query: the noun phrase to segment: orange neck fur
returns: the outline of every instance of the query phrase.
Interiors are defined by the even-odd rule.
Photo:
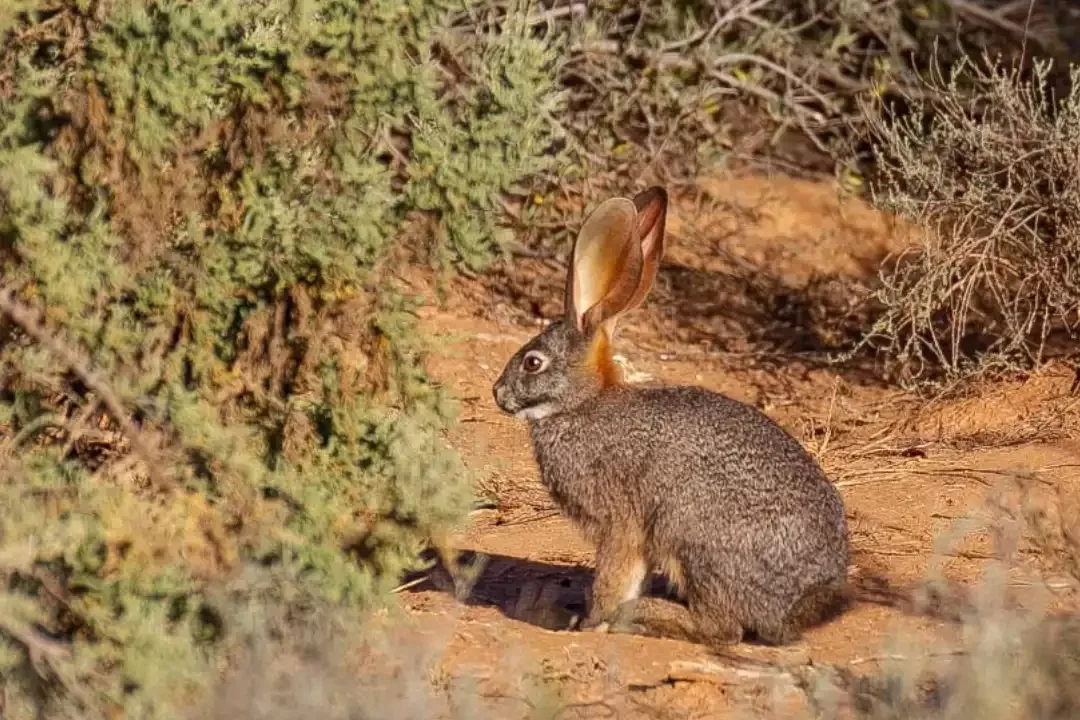
[[[622,374],[619,367],[614,361],[613,350],[610,338],[604,329],[599,329],[590,344],[586,357],[585,365],[597,378],[601,387],[605,388],[622,384]]]

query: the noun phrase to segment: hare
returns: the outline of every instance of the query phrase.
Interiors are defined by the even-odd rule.
[[[619,197],[604,201],[583,223],[571,254],[565,292],[565,314],[515,352],[493,386],[494,401],[503,412],[528,421],[533,452],[543,483],[561,509],[596,547],[596,572],[581,630],[624,632],[683,639],[718,648],[742,641],[749,632],[765,643],[778,645],[798,641],[805,627],[825,620],[846,605],[849,552],[845,511],[841,497],[812,457],[793,437],[756,408],[696,386],[634,387],[623,384],[611,351],[618,318],[642,303],[653,284],[664,249],[668,197],[665,189],[654,186],[631,199]],[[665,576],[679,601],[641,596],[651,571]]]

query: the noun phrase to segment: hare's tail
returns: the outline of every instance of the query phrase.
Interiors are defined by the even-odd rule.
[[[845,579],[835,579],[810,587],[789,611],[785,620],[788,632],[796,636],[800,634],[803,629],[825,622],[841,612],[852,600],[851,590]]]

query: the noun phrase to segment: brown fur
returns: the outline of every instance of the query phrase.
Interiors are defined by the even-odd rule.
[[[635,388],[621,384],[610,343],[620,314],[643,300],[654,277],[663,247],[666,193],[655,187],[629,203],[622,199],[606,202],[587,220],[576,242],[568,282],[566,315],[523,346],[506,365],[492,392],[502,410],[529,420],[533,450],[543,482],[558,505],[596,545],[596,571],[583,628],[610,629],[692,639],[714,647],[739,642],[747,631],[770,643],[791,643],[805,627],[825,619],[840,603],[845,585],[848,555],[847,527],[842,499],[811,456],[792,437],[756,408],[698,387]],[[665,575],[682,602],[640,597],[653,570]]]

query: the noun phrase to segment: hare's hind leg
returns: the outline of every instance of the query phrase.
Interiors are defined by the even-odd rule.
[[[722,600],[713,602],[692,598],[688,605],[662,598],[650,597],[640,597],[635,604],[632,624],[625,631],[650,636],[681,640],[717,648],[739,643],[743,636],[743,629]]]
[[[680,603],[668,599],[652,597],[640,597],[635,602],[631,621],[613,629],[613,631],[694,642],[698,639],[694,619],[687,607]]]
[[[680,639],[716,647],[739,643],[743,636],[743,627],[735,618],[730,601],[720,585],[711,582],[708,587],[689,587],[686,605],[664,599],[641,596],[648,576],[648,566],[639,540],[631,534],[612,534],[603,537],[597,545],[595,578],[591,588],[588,617],[579,625],[584,630],[611,631]]]
[[[699,586],[691,587],[688,596],[688,607],[694,622],[697,642],[712,647],[720,647],[736,644],[742,641],[745,629],[737,618],[731,600],[720,585],[710,584],[704,587]]]

